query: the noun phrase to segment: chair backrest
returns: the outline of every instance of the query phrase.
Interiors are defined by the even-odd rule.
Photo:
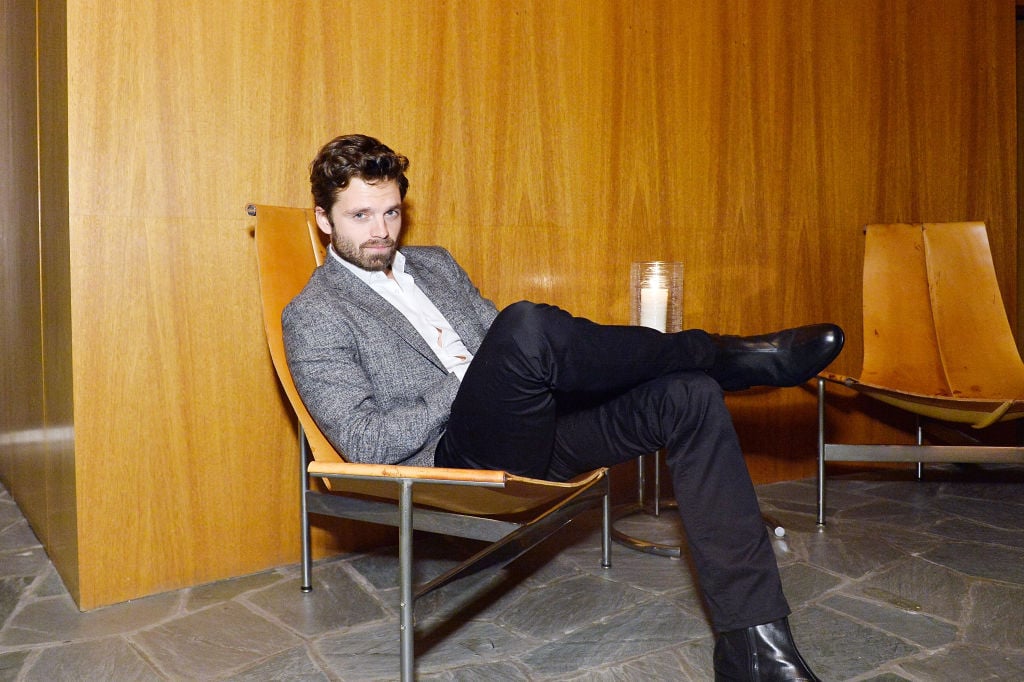
[[[325,249],[322,234],[317,227],[313,211],[299,208],[258,205],[251,207],[256,217],[256,245],[263,314],[269,350],[280,383],[302,427],[315,462],[310,464],[310,471],[328,477],[323,482],[328,489],[379,498],[396,499],[400,493],[394,482],[399,477],[420,479],[414,490],[414,503],[466,514],[501,516],[529,512],[557,500],[579,495],[605,478],[606,468],[583,473],[566,483],[525,478],[498,471],[464,470],[350,463],[332,446],[315,423],[299,396],[286,361],[281,318],[284,307],[302,290],[315,268],[324,261]],[[463,484],[467,482],[487,483],[488,487]],[[346,474],[344,479],[330,478],[336,474]]]
[[[281,315],[285,306],[302,290],[315,268],[323,262],[325,249],[311,209],[258,205],[256,209],[256,245],[264,322],[269,349],[278,378],[304,431],[314,458],[320,461],[343,461],[342,457],[332,446],[316,425],[299,396],[287,364],[284,348]]]
[[[1024,364],[1017,349],[1001,297],[984,224],[978,223],[880,224],[867,226],[863,282],[864,361],[861,381],[921,395],[961,398],[1007,399],[1024,398]]]

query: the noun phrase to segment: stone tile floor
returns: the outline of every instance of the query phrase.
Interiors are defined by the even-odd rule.
[[[1024,467],[931,467],[923,483],[897,470],[853,475],[830,480],[828,526],[816,528],[813,480],[758,486],[763,508],[784,524],[788,534],[774,543],[794,615],[790,619],[803,653],[824,680],[900,681],[1024,680]],[[397,678],[396,556],[389,550],[332,559],[316,565],[314,593],[300,594],[297,565],[79,613],[11,497],[0,490],[0,680],[385,680]],[[614,545],[612,569],[600,569],[596,517],[576,522],[501,572],[467,578],[417,601],[417,676],[423,680],[710,680],[712,640],[685,561],[642,554]],[[417,537],[417,572],[433,576],[470,547],[430,535]],[[619,528],[652,538],[677,532],[671,510],[658,519],[637,517],[621,520]]]

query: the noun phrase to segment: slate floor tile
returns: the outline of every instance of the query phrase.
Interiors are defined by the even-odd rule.
[[[858,578],[877,570],[882,566],[900,561],[908,556],[905,550],[880,538],[877,531],[861,526],[839,525],[834,528],[830,526],[822,533],[806,534],[803,538],[792,539],[793,543],[802,542],[808,563],[824,570],[854,578]]]
[[[224,678],[227,682],[329,682],[329,677],[312,660],[304,647],[297,647],[272,656],[237,674]]]
[[[421,682],[521,682],[527,679],[528,672],[513,661],[495,661],[466,665],[432,674],[428,673],[420,676]]]
[[[962,574],[918,557],[911,557],[859,582],[856,588],[860,596],[868,598],[893,608],[920,611],[951,621],[960,621],[965,612],[965,600],[969,592],[969,579]]]
[[[340,562],[321,567],[317,572],[315,589],[310,592],[302,592],[300,588],[301,580],[297,578],[275,582],[271,586],[255,590],[245,595],[246,600],[279,622],[303,636],[309,637],[327,633],[343,628],[381,620],[389,617],[378,598],[367,591],[349,575]]]
[[[531,590],[507,605],[505,611],[498,617],[498,622],[524,635],[539,639],[558,638],[567,633],[591,623],[596,622],[640,604],[651,601],[652,597],[628,585],[598,579],[591,576],[584,576],[564,581],[555,585],[555,589]]]
[[[22,650],[4,654],[0,654],[0,682],[12,682],[17,679],[26,663],[26,660],[34,653],[29,650]]]
[[[441,636],[431,636],[430,631],[416,642],[417,670],[424,674],[437,673],[447,669],[470,667],[510,660],[536,644],[492,623],[480,622],[461,624]],[[396,627],[388,625],[339,632],[319,639],[316,645],[317,652],[332,674],[344,680],[395,680],[400,667],[398,632]]]
[[[0,646],[10,647],[22,645],[42,644],[58,641],[73,641],[99,638],[117,634],[126,634],[173,617],[177,612],[181,598],[180,594],[164,594],[106,607],[88,612],[80,612],[67,593],[59,596],[28,602],[10,618],[0,633]]]
[[[900,664],[900,668],[915,679],[938,680],[1024,680],[1024,653],[1007,651],[967,645],[957,645],[946,648],[928,656],[919,657]]]
[[[97,680],[116,680],[124,682],[142,682],[157,681],[163,678],[139,653],[122,638],[116,637],[72,644],[43,650],[25,672],[26,679],[47,680],[54,682],[79,682],[84,679]],[[83,671],[88,671],[88,675],[83,678]]]
[[[671,604],[655,600],[584,627],[578,628],[560,637],[548,636],[548,642],[523,656],[521,661],[540,676],[561,676],[577,672],[580,668],[595,669],[616,661],[631,660],[683,642],[708,636],[707,626],[702,619]]]
[[[979,542],[987,544],[1000,545],[1024,550],[1024,531],[1019,529],[1019,521],[1016,529],[995,528],[989,525],[960,518],[943,519],[930,529],[932,533],[951,540]],[[1020,516],[1024,517],[1024,511]]]
[[[938,545],[921,556],[925,559],[969,576],[986,578],[1024,586],[1024,550],[1013,548],[976,543],[950,542]]]
[[[957,624],[938,619],[915,610],[905,610],[874,602],[842,595],[836,595],[823,601],[822,605],[901,638],[926,649],[935,649],[950,644],[956,640],[958,633]]]
[[[806,563],[794,563],[780,568],[784,591],[791,608],[796,608],[843,584],[843,579],[835,574],[818,568]]]
[[[143,630],[133,635],[131,640],[162,670],[174,677],[184,679],[200,679],[229,673],[301,644],[300,638],[281,627],[273,624],[237,603],[228,602],[191,613],[173,621]]]
[[[921,649],[883,631],[835,614],[818,607],[812,607],[795,612],[790,618],[791,626],[803,655],[813,670],[824,680],[836,680],[849,679],[869,672],[890,661],[918,653]]]
[[[964,619],[964,641],[983,647],[1024,651],[1024,587],[1006,585],[993,582],[979,582],[972,585],[967,614]]]

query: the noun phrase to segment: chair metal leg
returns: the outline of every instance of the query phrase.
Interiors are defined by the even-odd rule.
[[[611,568],[611,531],[612,517],[611,506],[610,479],[606,474],[604,484],[605,490],[602,503],[602,559],[601,564],[603,568]]]
[[[825,526],[825,380],[818,377],[817,382],[818,418],[818,451],[817,474],[817,525]]]
[[[917,415],[916,420],[916,444],[919,446],[923,445],[923,427],[921,417]],[[918,481],[923,480],[923,462],[917,461],[915,469],[915,476]]]
[[[312,558],[311,535],[309,518],[308,501],[309,481],[307,471],[307,464],[309,460],[309,446],[303,430],[300,426],[299,431],[300,461],[300,469],[301,531],[301,553],[302,573],[301,592],[312,592],[311,576],[312,572]]]
[[[399,561],[400,608],[401,682],[412,682],[414,678],[414,643],[415,639],[414,622],[413,581],[413,541],[413,522],[412,481],[403,479],[400,490]]]
[[[655,517],[659,517],[661,512],[661,451],[656,451],[653,456],[654,497],[652,501],[652,512]]]

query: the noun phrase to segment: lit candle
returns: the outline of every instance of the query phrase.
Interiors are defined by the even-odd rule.
[[[640,325],[652,328],[662,332],[666,332],[668,305],[668,289],[644,287],[640,291]]]

